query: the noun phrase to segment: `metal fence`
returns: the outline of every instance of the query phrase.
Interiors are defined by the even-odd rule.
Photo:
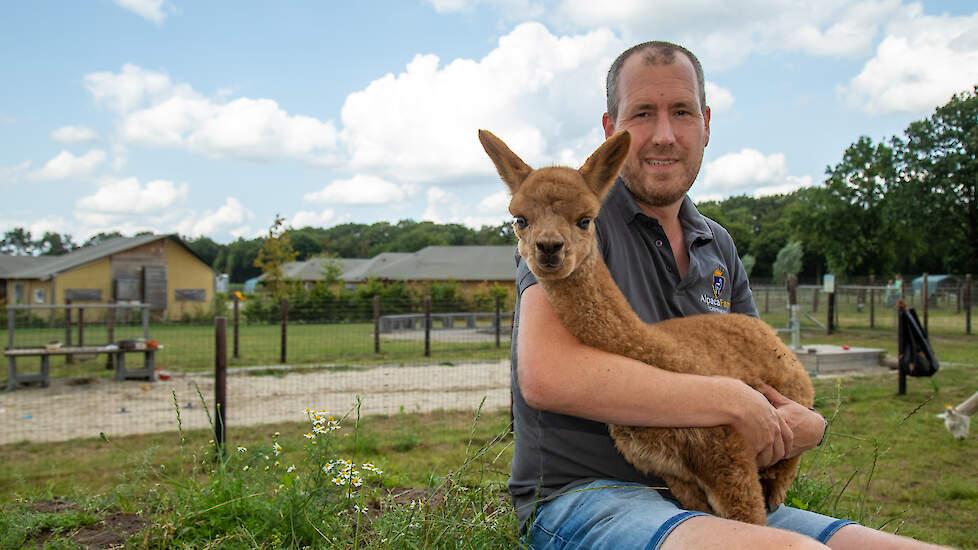
[[[366,307],[337,304],[328,311],[314,310],[310,305],[277,299],[273,309],[253,298],[242,303],[229,302],[225,340],[228,368],[228,425],[236,426],[303,420],[305,408],[326,409],[343,415],[361,396],[361,414],[384,414],[477,408],[485,397],[485,409],[509,408],[509,343],[513,316],[500,298],[487,311],[453,311],[458,303],[430,298],[406,301],[376,298]],[[213,409],[215,352],[218,343],[213,318],[176,323],[153,319],[144,327],[144,315],[131,312],[110,314],[89,303],[54,308],[12,307],[7,310],[8,325],[0,335],[9,350],[44,355],[50,373],[45,386],[40,379],[14,384],[15,391],[0,393],[0,444],[24,440],[47,441],[86,437],[176,430],[177,408],[184,428],[205,428],[210,424],[203,403]],[[137,349],[127,355],[130,366],[136,363],[145,342],[158,342],[152,379],[119,380],[114,359],[123,353],[117,349],[122,342],[135,342]],[[15,357],[17,372],[40,372],[41,355]],[[10,356],[0,387],[6,389],[10,377]],[[84,353],[66,354],[84,348]]]
[[[217,341],[213,316],[174,322],[145,316],[139,308],[116,309],[79,304],[49,308],[12,307],[6,310],[7,327],[0,329],[0,337],[8,350],[40,349],[52,346],[99,348],[81,353],[48,356],[49,385],[15,383],[15,392],[0,391],[0,445],[24,440],[45,441],[87,437],[176,430],[177,409],[185,428],[206,428],[210,424],[204,406],[212,407],[215,392],[214,367],[219,342],[227,349],[227,422],[231,427],[304,419],[305,408],[326,409],[342,415],[361,397],[363,414],[387,414],[445,409],[476,409],[485,397],[487,409],[509,408],[509,343],[513,318],[511,297],[464,302],[457,297],[415,296],[401,297],[379,296],[356,300],[330,300],[324,295],[319,299],[282,300],[256,296],[219,303],[228,327],[223,341]],[[904,299],[919,312],[933,333],[971,334],[971,277],[962,277],[958,287],[946,282],[927,294],[907,282],[900,293],[887,284],[837,284],[833,317],[837,330],[866,329],[896,330],[896,300]],[[126,341],[142,347],[148,340],[160,343],[154,357],[155,380],[119,378],[117,360],[122,352],[110,350]],[[762,318],[774,327],[788,327],[787,291],[781,286],[755,285],[752,291]],[[796,294],[804,314],[802,326],[827,325],[828,296],[819,285],[801,285]],[[40,356],[17,357],[18,372],[40,371]],[[139,350],[128,355],[130,364],[139,363]],[[0,388],[6,388],[10,373],[1,373]]]
[[[971,276],[949,277],[943,276],[936,285],[928,276],[927,293],[923,289],[923,275],[908,279],[898,287],[894,284],[869,284],[865,281],[835,286],[834,325],[837,329],[896,329],[896,302],[904,300],[909,308],[914,308],[927,328],[938,333],[955,334],[973,334],[972,321],[974,286]],[[774,326],[780,327],[788,324],[788,292],[784,286],[764,284],[752,286],[755,303],[762,318]],[[797,299],[803,313],[802,324],[828,326],[829,296],[822,285],[798,285]]]

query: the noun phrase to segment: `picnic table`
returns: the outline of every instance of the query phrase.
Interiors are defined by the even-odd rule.
[[[103,345],[101,346],[67,346],[51,349],[44,347],[31,347],[7,349],[3,352],[8,362],[8,376],[7,387],[8,391],[14,391],[18,383],[40,382],[42,387],[48,387],[50,382],[50,356],[59,356],[90,354],[111,354],[114,358],[115,380],[145,379],[151,382],[155,381],[155,352],[162,349],[162,346],[134,348],[123,348],[117,345]],[[40,372],[24,373],[17,373],[17,358],[40,356]],[[140,353],[144,355],[142,368],[127,369],[125,357],[127,353]]]

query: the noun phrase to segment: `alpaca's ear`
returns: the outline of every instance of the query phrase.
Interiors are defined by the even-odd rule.
[[[602,200],[616,178],[628,154],[631,139],[628,131],[621,131],[608,138],[586,161],[579,171],[594,194]]]
[[[511,194],[515,195],[519,187],[532,171],[531,167],[510,150],[504,142],[487,130],[479,129],[478,134],[479,139],[488,155],[495,165],[500,176],[510,189]]]

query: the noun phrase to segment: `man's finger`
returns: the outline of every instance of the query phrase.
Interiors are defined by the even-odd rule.
[[[765,383],[758,384],[757,390],[765,396],[771,404],[777,406],[787,404],[791,401],[777,391],[777,390]]]

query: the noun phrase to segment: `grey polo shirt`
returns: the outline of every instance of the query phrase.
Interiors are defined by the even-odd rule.
[[[657,220],[644,214],[619,178],[609,193],[595,222],[601,252],[615,281],[639,317],[650,323],[676,317],[715,312],[734,312],[757,316],[747,277],[729,233],[715,222],[701,215],[687,196],[682,203],[679,215],[686,239],[690,260],[686,276],[681,278],[664,230]],[[596,479],[612,479],[664,486],[661,480],[643,475],[624,460],[615,448],[605,424],[571,416],[534,409],[526,404],[519,389],[517,364],[518,318],[522,292],[537,281],[524,262],[517,258],[517,299],[511,351],[512,366],[511,383],[516,438],[509,487],[521,525],[525,525],[537,502]]]

